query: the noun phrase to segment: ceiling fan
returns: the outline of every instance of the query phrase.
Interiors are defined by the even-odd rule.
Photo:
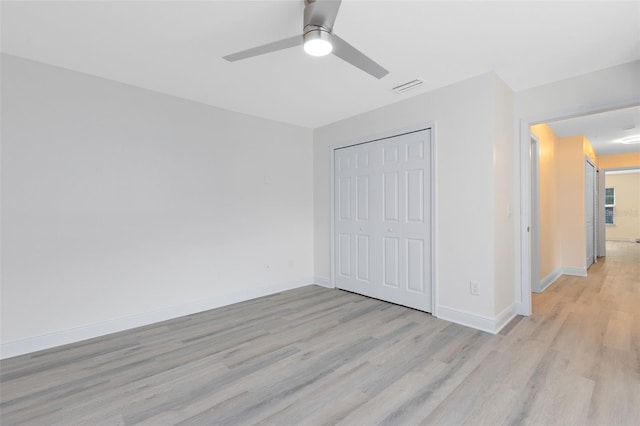
[[[333,26],[342,0],[305,0],[303,27],[303,34],[287,38],[231,54],[223,57],[227,61],[232,62],[268,53],[293,47],[303,45],[306,53],[313,56],[324,56],[331,53],[358,68],[379,79],[388,74],[387,70],[342,39],[333,33]]]

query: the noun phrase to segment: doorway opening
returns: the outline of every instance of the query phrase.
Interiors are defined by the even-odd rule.
[[[604,192],[603,215],[605,244],[616,242],[640,244],[640,167],[631,167],[627,168],[605,169],[603,182]]]
[[[586,276],[589,267],[597,258],[606,254],[605,237],[605,209],[605,173],[600,173],[600,169],[607,169],[614,165],[624,164],[640,168],[640,144],[634,146],[618,143],[619,139],[629,138],[631,134],[640,134],[640,107],[636,104],[617,108],[589,111],[569,116],[555,117],[521,122],[521,144],[520,148],[521,166],[521,301],[517,305],[517,312],[522,315],[532,314],[531,292],[542,292],[562,275]]]

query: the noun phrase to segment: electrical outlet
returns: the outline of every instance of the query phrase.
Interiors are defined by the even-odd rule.
[[[470,281],[470,294],[475,296],[479,296],[480,292],[480,283],[475,281]]]

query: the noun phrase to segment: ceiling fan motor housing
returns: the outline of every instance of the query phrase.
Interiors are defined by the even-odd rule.
[[[307,25],[304,27],[303,38],[305,42],[310,39],[321,39],[326,40],[330,42],[331,40],[331,34],[332,34],[330,30],[324,27],[316,25]]]

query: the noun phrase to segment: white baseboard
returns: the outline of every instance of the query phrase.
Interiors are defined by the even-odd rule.
[[[562,276],[563,272],[563,267],[560,267],[545,277],[540,281],[540,289],[537,291],[533,290],[538,293],[542,293],[545,290],[558,279]]]
[[[442,306],[436,307],[437,316],[438,318],[466,326],[493,334],[496,334],[516,316],[516,307],[514,303],[494,317],[490,317],[448,307]]]
[[[587,275],[587,269],[583,267],[562,266],[561,271],[562,269],[562,274],[567,275],[586,277]]]
[[[606,242],[607,241],[622,242],[631,242],[636,243],[637,238],[630,237],[624,238],[626,237],[622,237],[620,238],[607,238]]]
[[[316,276],[314,278],[314,283],[321,286],[328,288],[335,288],[335,286],[333,285],[328,277]]]
[[[504,327],[510,323],[513,318],[517,315],[517,312],[515,304],[511,304],[513,305],[508,306],[496,316],[495,321],[495,334],[499,333]]]
[[[568,275],[586,277],[587,273],[586,268],[565,266],[560,267],[548,275],[540,281],[540,290],[536,293],[541,293],[545,290],[558,279],[563,275]]]
[[[0,344],[0,359],[13,357],[105,335],[159,322],[216,308],[264,296],[313,284],[319,284],[316,278],[309,277],[289,282],[269,285],[234,293],[226,294],[181,305],[166,308],[155,311],[132,315],[126,317],[116,318],[103,322],[85,325],[28,338],[8,342]]]

